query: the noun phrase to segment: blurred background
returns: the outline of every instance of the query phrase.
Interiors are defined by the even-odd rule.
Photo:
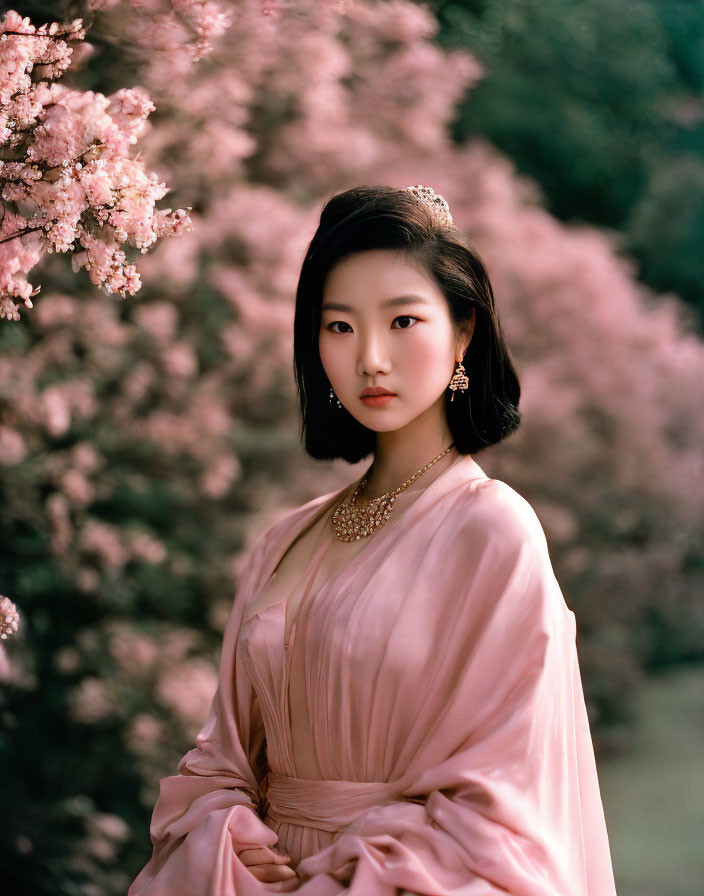
[[[474,456],[487,474],[503,479],[530,501],[544,526],[557,579],[578,622],[578,648],[620,896],[701,896],[704,862],[699,836],[704,820],[704,347],[704,6],[683,0],[509,0],[450,2],[217,2],[232,14],[232,25],[198,60],[191,11],[202,1],[15,2],[11,7],[37,25],[83,16],[92,50],[68,70],[61,83],[106,94],[140,84],[157,107],[137,149],[171,189],[167,204],[192,207],[193,231],[136,256],[144,287],[126,300],[100,292],[62,256],[48,256],[29,278],[43,290],[19,322],[0,320],[0,593],[10,596],[20,611],[20,632],[0,644],[0,884],[4,892],[26,896],[119,896],[152,853],[147,832],[160,778],[172,773],[204,721],[215,686],[222,634],[245,550],[283,512],[354,479],[369,464],[315,463],[301,448],[292,363],[292,326],[297,275],[325,198],[359,183],[429,184],[448,199],[456,223],[469,234],[487,263],[503,325],[521,376],[523,424],[505,444]]]

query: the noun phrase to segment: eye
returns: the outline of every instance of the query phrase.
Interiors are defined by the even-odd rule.
[[[396,317],[394,322],[397,320],[413,320],[417,321],[421,319],[418,318],[413,316],[405,315],[401,315],[401,316]],[[400,327],[400,329],[408,329],[411,327],[407,326],[402,326],[404,327]]]
[[[328,326],[327,329],[332,331],[333,332],[341,332],[338,330],[331,329],[337,324],[341,324],[343,326],[348,326],[350,325],[343,321],[333,321],[335,322],[331,322]]]
[[[340,333],[345,333],[351,331],[350,325],[344,321],[334,321],[327,325],[327,329],[333,332]],[[394,323],[399,320],[404,321],[418,321],[421,319],[414,316],[406,315],[400,315],[394,319]],[[342,330],[334,329],[338,324],[344,327],[348,327],[348,330]],[[402,326],[395,328],[399,329],[409,329],[409,326]]]

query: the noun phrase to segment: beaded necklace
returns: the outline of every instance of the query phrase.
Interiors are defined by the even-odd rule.
[[[359,500],[359,496],[365,489],[371,469],[365,474],[348,501],[343,501],[335,510],[332,520],[336,536],[339,540],[349,542],[371,535],[389,519],[397,495],[401,492],[449,452],[454,446],[454,442],[439,455],[415,473],[399,487],[376,498]]]

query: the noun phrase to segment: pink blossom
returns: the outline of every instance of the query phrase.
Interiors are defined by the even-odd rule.
[[[198,373],[198,362],[197,357],[192,347],[187,342],[174,342],[162,352],[161,359],[165,370],[168,376],[173,377],[193,378]]]
[[[113,841],[120,843],[126,840],[129,836],[130,830],[126,822],[120,817],[114,814],[99,812],[94,812],[89,815],[87,820],[88,826],[94,833]]]
[[[96,677],[89,677],[82,678],[80,683],[73,689],[69,698],[69,714],[74,721],[87,725],[99,723],[122,713],[119,699],[107,683]]]
[[[88,566],[79,566],[74,573],[74,581],[76,586],[79,591],[89,594],[96,591],[100,585],[101,579],[99,572],[93,568]]]
[[[154,368],[146,362],[142,362],[135,365],[133,369],[126,376],[122,384],[122,388],[123,392],[132,403],[136,403],[142,400],[146,395],[156,379],[156,372]]]
[[[140,306],[135,312],[135,322],[143,329],[149,332],[161,345],[168,345],[175,337],[178,325],[178,312],[174,305],[165,301],[161,301]]]
[[[87,475],[92,474],[99,470],[104,463],[104,460],[92,443],[87,441],[82,441],[74,444],[71,450],[71,459],[77,470]]]
[[[147,674],[155,667],[160,654],[159,645],[154,639],[139,631],[133,626],[119,620],[111,620],[106,627],[109,638],[109,652],[116,664],[120,674],[129,677],[141,677]]]
[[[235,481],[241,476],[241,466],[237,458],[231,455],[225,455],[217,458],[210,464],[201,477],[201,487],[204,493],[214,499],[222,498],[229,490]]]
[[[71,675],[77,672],[81,667],[81,658],[80,654],[73,645],[68,645],[58,650],[54,657],[54,664],[57,670],[66,675]]]
[[[59,77],[69,65],[71,50],[61,36],[80,41],[86,36],[78,21],[62,29],[56,22],[37,30],[11,10],[0,25],[0,31],[18,29],[33,36],[31,40],[22,34],[2,35],[5,50],[0,68],[0,144],[13,149],[26,137],[25,157],[17,162],[0,162],[0,194],[7,203],[24,203],[32,217],[7,214],[0,229],[0,317],[19,320],[18,298],[30,309],[33,291],[25,276],[45,252],[71,252],[74,272],[85,266],[93,283],[109,293],[133,295],[142,287],[135,264],[128,264],[120,245],[126,242],[144,251],[160,237],[187,233],[192,228],[187,209],[154,210],[154,202],[166,195],[167,185],[145,171],[141,157],[129,157],[130,148],[145,133],[147,116],[156,108],[142,87],[120,89],[110,97],[92,91],[80,92],[56,83],[32,84],[29,74],[35,64],[44,64],[49,46],[52,52],[52,77]],[[199,7],[196,27],[203,35],[217,30],[215,9]]]
[[[47,387],[42,394],[42,412],[47,430],[52,436],[57,437],[66,433],[69,429],[74,418],[83,419],[92,417],[98,411],[92,384],[86,380],[70,380],[62,383]]]
[[[19,625],[19,615],[16,605],[7,597],[0,595],[0,639],[5,640],[10,635],[18,631]]]
[[[217,672],[210,662],[196,657],[165,669],[156,686],[156,696],[159,701],[174,712],[191,728],[201,725],[206,716],[217,685]]]
[[[153,55],[163,54],[173,56],[184,73],[194,64],[213,50],[212,41],[224,33],[231,23],[233,15],[227,3],[210,0],[154,0],[148,3],[143,0],[126,0],[122,4],[112,0],[88,0],[88,9],[101,12],[107,30],[114,34],[120,34],[123,40],[142,49],[146,65]],[[132,9],[125,15],[125,8],[128,4]]]
[[[124,135],[128,143],[134,143],[146,131],[146,121],[149,116],[156,108],[143,88],[138,86],[133,88],[124,88],[111,95],[107,111],[111,119],[111,126],[117,134]]]
[[[168,553],[164,543],[147,532],[136,532],[131,534],[128,540],[129,550],[132,557],[152,564],[158,564],[163,562],[167,559]]]
[[[165,735],[165,728],[163,723],[147,713],[139,713],[130,722],[126,737],[127,745],[134,753],[141,754],[153,752],[154,748],[159,746]]]
[[[0,640],[0,683],[10,685],[17,690],[32,691],[37,687],[37,674],[31,667],[32,659],[27,652],[17,650],[10,652]],[[17,722],[16,716],[6,710],[4,721],[8,728],[13,727]],[[9,658],[12,653],[12,660]]]
[[[189,284],[193,285],[198,275],[199,260],[202,249],[200,243],[193,238],[193,234],[185,234],[183,238],[158,242],[150,252],[142,257],[139,265],[145,283],[159,282],[159,296],[170,300],[183,301],[183,288]],[[201,225],[200,221],[194,217],[194,233]]]
[[[23,275],[40,261],[43,253],[41,244],[42,236],[36,232],[30,233],[21,240],[7,238],[27,227],[27,220],[6,207],[0,222],[0,319],[4,318],[19,320],[19,308],[12,299],[19,298],[23,300],[26,307],[31,308],[33,303],[31,299],[35,293]]]
[[[50,541],[52,552],[55,556],[63,556],[71,545],[74,537],[74,530],[70,514],[68,501],[65,496],[55,492],[48,496],[45,503],[47,515],[50,526]]]
[[[135,421],[133,425],[135,432],[162,446],[167,453],[176,453],[193,444],[196,437],[194,433],[192,424],[178,415],[163,411],[156,411],[143,421]]]
[[[116,527],[95,519],[88,519],[79,533],[79,546],[85,553],[95,555],[101,564],[108,570],[121,570],[128,558],[127,552],[122,542],[120,530]]]
[[[117,851],[112,843],[107,839],[99,836],[89,835],[82,840],[82,849],[89,855],[94,857],[104,863],[114,863],[117,855]]]
[[[74,506],[88,506],[95,498],[95,488],[78,469],[69,469],[62,476],[60,482],[60,486],[63,493]]]
[[[57,84],[50,88],[52,95],[52,104],[41,116],[41,123],[35,130],[32,142],[27,150],[27,161],[36,164],[44,163],[48,168],[53,168],[77,159],[90,145],[93,138],[99,136],[102,130],[101,118],[105,119],[105,111],[110,102],[107,98],[90,91],[84,94],[64,88]],[[67,177],[60,178],[67,181]]]
[[[76,177],[84,192],[89,205],[96,208],[110,205],[113,200],[113,185],[110,172],[99,166],[97,161],[93,160],[81,169]]]
[[[161,658],[165,665],[169,665],[181,662],[187,654],[195,648],[199,646],[200,638],[198,634],[194,631],[189,629],[176,627],[164,633],[163,633],[160,640],[161,652]]]
[[[208,622],[211,627],[217,631],[223,633],[224,631],[232,609],[232,601],[228,600],[223,600],[212,603],[208,609]]]
[[[0,424],[0,465],[12,466],[21,462],[26,457],[26,446],[21,434],[12,428]]]
[[[15,92],[23,92],[30,89],[31,83],[28,73],[34,64],[38,63],[49,67],[51,78],[59,77],[70,65],[71,49],[63,38],[71,40],[79,40],[85,37],[81,19],[76,19],[71,25],[61,26],[55,22],[46,24],[37,29],[31,23],[28,17],[23,18],[13,10],[9,10],[0,24],[0,37],[3,43],[3,53],[0,62],[0,105],[8,104]],[[23,39],[22,34],[33,34],[32,40]]]
[[[78,302],[70,296],[58,294],[53,294],[45,298],[37,308],[34,317],[35,324],[43,330],[54,330],[62,325],[75,323],[78,307]]]
[[[63,435],[70,427],[71,419],[70,405],[66,391],[59,386],[53,386],[46,389],[42,396],[43,411],[48,432],[55,437]]]

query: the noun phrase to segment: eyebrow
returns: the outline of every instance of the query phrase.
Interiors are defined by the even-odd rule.
[[[410,294],[387,299],[380,303],[380,307],[392,307],[400,305],[417,304],[422,304],[429,305],[428,300],[418,295]],[[345,304],[337,302],[325,302],[322,307],[322,311],[328,310],[332,311],[353,312],[353,308]]]

